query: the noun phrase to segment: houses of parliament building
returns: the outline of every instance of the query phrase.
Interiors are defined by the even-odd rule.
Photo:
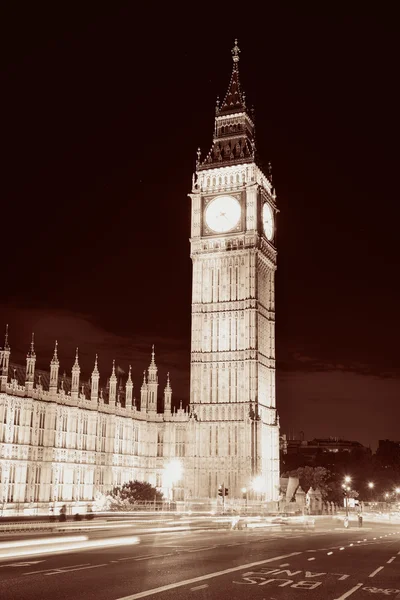
[[[204,156],[198,151],[191,193],[191,225],[190,248],[193,267],[190,394],[189,408],[172,409],[172,387],[168,376],[161,397],[154,347],[149,355],[149,366],[144,372],[139,398],[134,399],[131,371],[123,382],[112,364],[105,391],[100,389],[97,356],[89,383],[80,381],[79,351],[72,362],[71,377],[60,376],[56,342],[48,373],[35,368],[36,357],[33,337],[24,366],[13,364],[7,329],[0,355],[0,509],[59,506],[83,507],[92,503],[97,494],[134,479],[148,482],[176,501],[209,502],[218,497],[218,488],[222,483],[229,489],[229,499],[242,498],[241,490],[257,482],[255,488],[264,502],[277,502],[279,491],[279,423],[275,399],[275,299],[274,282],[276,266],[275,228],[276,196],[270,176],[263,173],[257,162],[253,116],[246,105],[239,78],[239,49],[236,41],[232,53],[233,65],[231,78],[224,100],[216,105],[214,134],[210,151]],[[181,479],[168,482],[169,466],[180,461]]]

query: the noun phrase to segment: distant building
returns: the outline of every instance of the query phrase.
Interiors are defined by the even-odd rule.
[[[360,443],[356,441],[345,440],[339,437],[319,438],[315,438],[309,441],[300,439],[287,439],[286,433],[281,436],[281,441],[280,446],[283,453],[288,455],[299,454],[311,461],[319,454],[328,453],[334,453],[332,454],[347,452],[349,453],[355,450],[358,450],[367,453],[371,450]]]

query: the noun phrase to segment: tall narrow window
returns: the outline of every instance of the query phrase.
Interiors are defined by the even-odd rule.
[[[162,431],[158,431],[157,438],[157,455],[158,457],[162,457],[163,455],[163,433]]]
[[[106,444],[107,424],[105,418],[103,422],[102,421],[101,434],[101,452],[105,452],[106,450]]]
[[[41,473],[41,467],[40,465],[35,467],[35,478],[34,482],[33,499],[34,502],[38,502],[40,499],[40,493]]]
[[[7,500],[9,502],[13,502],[14,500],[15,484],[15,478],[16,474],[15,469],[15,465],[11,463],[9,473],[9,482]]]
[[[235,456],[237,456],[238,452],[238,433],[237,426],[235,426]]]
[[[67,434],[68,418],[66,414],[65,413],[62,417],[62,447],[65,448],[66,448],[67,444]]]
[[[19,436],[20,416],[20,408],[15,408],[14,415],[13,439],[13,443],[18,443]]]
[[[87,450],[88,425],[88,416],[84,414],[82,424],[82,448],[83,450]]]
[[[218,456],[218,427],[216,427],[215,432],[215,455]]]
[[[124,430],[123,423],[120,423],[119,426],[119,454],[122,454],[123,452],[124,433]]]
[[[43,409],[39,414],[39,422],[38,439],[38,443],[39,447],[44,445],[44,441],[45,421],[45,413]],[[55,424],[55,428],[56,430],[56,426]]]

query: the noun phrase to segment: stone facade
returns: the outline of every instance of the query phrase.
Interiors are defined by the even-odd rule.
[[[249,488],[256,477],[259,490],[266,500],[277,501],[279,493],[279,426],[275,400],[275,290],[276,250],[274,244],[274,226],[266,232],[262,214],[266,204],[270,215],[277,213],[276,198],[271,176],[266,177],[257,164],[253,117],[247,109],[239,78],[239,49],[236,43],[233,49],[233,70],[227,93],[222,104],[217,103],[212,148],[203,161],[199,152],[192,190],[191,251],[193,266],[191,370],[191,412],[195,414],[200,424],[194,448],[194,472],[193,493],[195,497],[214,497],[222,481],[234,497],[239,497],[241,488]],[[210,224],[207,215],[209,208],[217,199],[224,208]],[[232,221],[229,212],[232,205]]]
[[[5,506],[21,504],[27,507],[62,503],[85,504],[94,500],[97,492],[104,493],[112,487],[133,479],[148,481],[170,496],[165,480],[165,467],[169,459],[177,457],[184,460],[186,452],[189,416],[188,408],[171,411],[172,389],[168,378],[164,391],[163,412],[158,413],[156,404],[158,381],[154,350],[149,368],[145,371],[138,401],[133,396],[133,385],[130,372],[124,384],[116,377],[114,365],[105,391],[99,390],[99,373],[96,360],[90,383],[79,384],[80,369],[77,352],[71,378],[58,376],[59,364],[56,346],[49,373],[35,370],[35,355],[33,343],[27,358],[26,370],[10,363],[10,349],[7,338],[0,357],[0,505]],[[174,488],[174,500],[183,499],[182,483],[177,482]]]
[[[3,505],[44,506],[70,503],[75,506],[92,502],[96,494],[133,479],[149,481],[171,498],[170,484],[166,480],[166,467],[171,460],[180,460],[183,470],[182,481],[174,484],[173,499],[206,503],[218,497],[218,487],[223,484],[229,491],[229,499],[242,498],[242,487],[254,488],[253,499],[277,502],[279,494],[279,424],[275,400],[275,298],[274,281],[276,266],[274,219],[277,209],[271,174],[265,176],[256,161],[253,117],[246,106],[239,79],[239,48],[235,42],[232,75],[224,102],[217,104],[212,148],[203,161],[199,150],[192,188],[191,255],[193,267],[190,408],[172,411],[172,390],[168,376],[164,391],[163,402],[159,402],[157,369],[153,347],[150,364],[144,375],[139,399],[135,400],[130,370],[126,382],[117,376],[114,364],[105,391],[99,387],[100,376],[96,358],[90,382],[81,384],[78,351],[69,377],[60,377],[56,342],[49,373],[37,370],[33,338],[25,367],[11,364],[7,331],[4,347],[0,352],[0,501]],[[212,228],[206,214],[213,202],[222,200],[234,207],[236,221],[218,231]],[[214,213],[214,217],[225,220],[225,212]]]

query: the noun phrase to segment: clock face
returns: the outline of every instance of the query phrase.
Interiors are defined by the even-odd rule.
[[[241,214],[241,206],[237,199],[230,196],[219,196],[210,202],[207,207],[205,213],[205,220],[208,227],[213,231],[217,233],[224,233],[233,229],[239,222]]]
[[[269,204],[266,201],[263,206],[262,213],[262,218],[264,231],[265,235],[270,242],[273,239],[274,231],[274,219],[272,210]]]

